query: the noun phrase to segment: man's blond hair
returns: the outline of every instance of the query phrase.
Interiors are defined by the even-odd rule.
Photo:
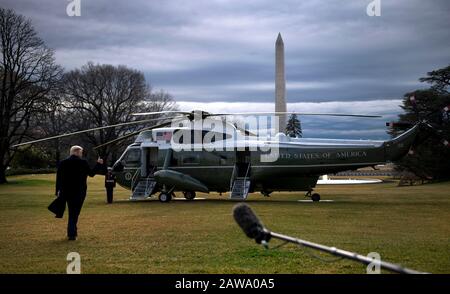
[[[83,148],[81,146],[75,145],[71,147],[70,150],[70,155],[73,155],[79,152],[79,151],[83,151]]]

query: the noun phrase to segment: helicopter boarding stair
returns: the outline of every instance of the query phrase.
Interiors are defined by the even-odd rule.
[[[143,200],[149,198],[152,194],[156,186],[156,182],[153,176],[154,175],[151,175],[147,177],[140,177],[140,172],[138,169],[137,171],[133,177],[132,182],[132,187],[134,187],[132,191],[132,196],[131,194],[130,200]]]
[[[248,164],[238,166],[237,163],[235,166],[233,172],[231,187],[230,191],[230,197],[228,198],[235,200],[246,200],[247,197],[249,192],[251,182],[248,176],[250,168],[250,164],[246,163]],[[245,174],[241,174],[243,170],[245,170]],[[234,176],[237,172],[237,176],[235,178]]]

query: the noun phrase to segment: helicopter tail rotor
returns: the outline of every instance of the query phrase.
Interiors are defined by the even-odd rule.
[[[387,122],[386,126],[392,129],[398,128],[399,129],[409,129],[417,125],[419,126],[420,131],[409,152],[410,155],[414,155],[415,153],[414,149],[423,142],[431,136],[437,138],[444,147],[450,147],[450,141],[440,128],[442,125],[442,119],[437,120],[441,123],[432,123],[429,119],[433,116],[438,114],[442,116],[444,114],[449,115],[450,109],[450,105],[446,106],[439,110],[433,112],[429,114],[424,118],[420,119],[420,113],[417,109],[417,105],[415,101],[415,97],[411,96],[409,100],[412,105],[418,119],[417,123],[407,122]]]

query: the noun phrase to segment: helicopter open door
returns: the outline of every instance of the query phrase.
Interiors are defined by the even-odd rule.
[[[145,158],[147,169],[147,175],[148,177],[152,177],[155,172],[158,168],[158,147],[148,147],[150,148],[145,148],[147,149],[145,153],[146,153],[146,160]]]
[[[138,200],[145,199],[151,196],[156,186],[156,182],[153,176],[154,172],[157,170],[158,158],[158,146],[141,146],[141,164],[140,177],[136,180],[136,184],[132,184],[132,196],[129,198],[132,200]]]
[[[251,158],[251,154],[248,148],[244,150],[236,150],[235,156],[236,160],[231,180],[231,185],[230,199],[243,200],[247,198],[249,192],[250,186],[250,180]]]
[[[236,151],[236,176],[239,177],[246,177],[247,174],[248,176],[251,160],[251,156],[250,152],[247,147],[244,151]]]
[[[142,158],[141,175],[144,177],[152,177],[154,173],[157,169],[158,163],[158,150],[159,150],[157,146],[153,147],[143,147],[142,150]]]

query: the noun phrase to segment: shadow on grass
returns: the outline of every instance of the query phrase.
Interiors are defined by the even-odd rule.
[[[297,201],[300,199],[285,199],[281,200],[269,199],[251,199],[243,201],[239,201],[226,199],[204,199],[192,201],[172,201],[168,203],[162,203],[156,198],[136,201],[131,201],[127,199],[123,199],[115,200],[112,204],[108,204],[105,202],[96,202],[96,206],[104,205],[113,207],[117,205],[121,206],[125,205],[134,206],[154,205],[160,207],[165,206],[170,207],[176,205],[183,205],[190,206],[206,204],[229,205],[234,205],[240,203],[245,203],[249,205],[271,204],[275,205],[290,206],[296,205],[304,207],[345,207],[350,204],[354,208],[360,207],[363,208],[369,208],[382,207],[388,204],[391,205],[399,204],[404,205],[435,205],[435,202],[425,199],[422,201],[416,199],[413,201],[406,201],[403,198],[399,199],[392,198],[387,200],[385,199],[375,199],[371,201],[364,200],[362,201],[358,201],[354,199],[347,200],[340,199],[338,200],[313,202]]]
[[[154,199],[149,199],[136,201],[132,201],[125,199],[115,200],[112,205],[122,205],[126,204],[135,205],[148,205],[151,203],[158,205],[165,205],[169,206],[176,203],[184,203],[180,205],[200,205],[200,203],[205,203],[210,204],[214,203],[221,204],[227,204],[234,205],[239,203],[256,204],[279,204],[290,205],[294,204],[301,205],[329,205],[336,202],[336,200],[331,201],[313,202],[307,202],[297,201],[300,199],[273,200],[275,199],[259,199],[261,200],[252,199],[243,201],[239,201],[226,199],[205,199],[190,201],[172,201],[168,203],[162,203],[156,198],[152,198]],[[337,201],[340,203],[351,203],[351,201]],[[107,205],[106,203],[103,204]]]

